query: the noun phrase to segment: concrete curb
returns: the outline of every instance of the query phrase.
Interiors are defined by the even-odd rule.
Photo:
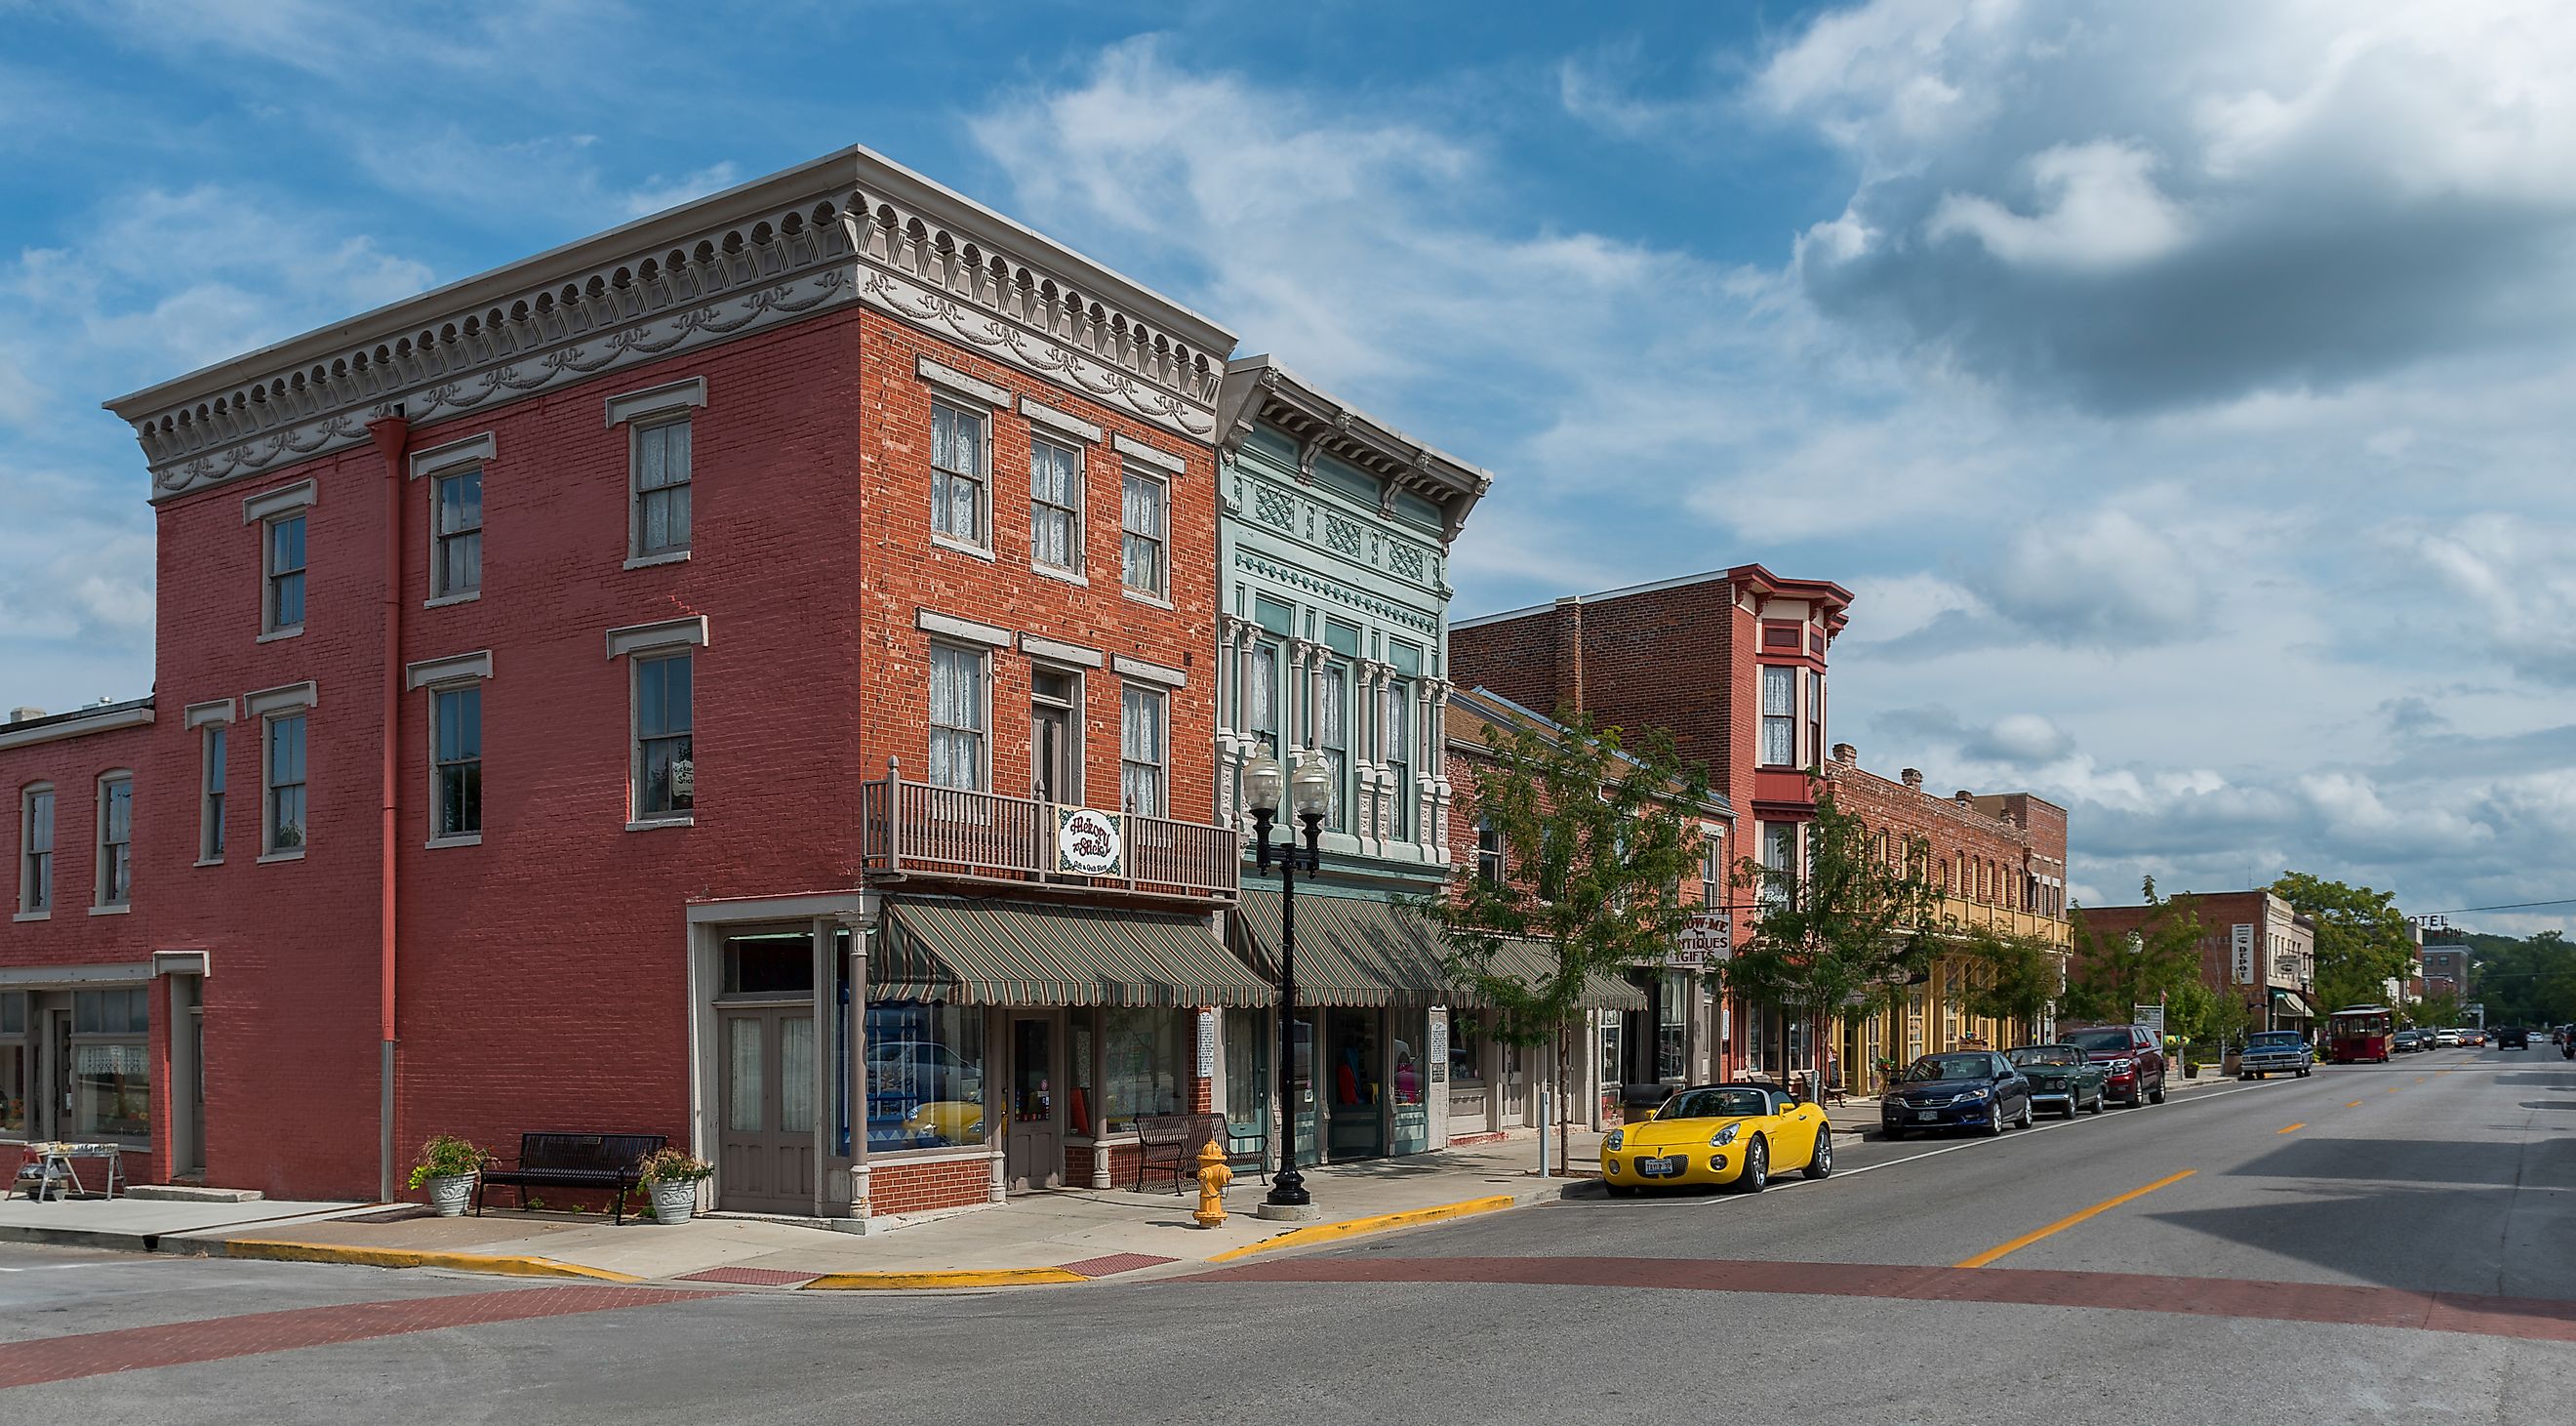
[[[1336,1241],[1382,1231],[1513,1208],[1530,1201],[1563,1194],[1561,1188],[1524,1197],[1518,1194],[1497,1195],[1427,1208],[1378,1215],[1293,1229],[1265,1240],[1216,1253],[1203,1260],[1211,1264],[1221,1264],[1257,1254]]]
[[[358,1265],[385,1268],[442,1268],[457,1271],[516,1277],[567,1278],[627,1284],[642,1283],[645,1279],[617,1272],[533,1256],[387,1249],[266,1239],[205,1240],[210,1255],[237,1259]]]
[[[1095,1279],[1058,1267],[973,1270],[852,1272],[824,1274],[802,1285],[803,1291],[915,1290],[1031,1286],[1087,1282]]]

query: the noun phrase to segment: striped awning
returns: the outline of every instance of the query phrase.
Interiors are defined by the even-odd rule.
[[[2276,988],[2273,992],[2274,1005],[2278,1011],[2294,1018],[2314,1018],[2314,1010],[2297,992]]]
[[[1383,899],[1301,890],[1296,905],[1298,1002],[1302,1005],[1360,1007],[1450,1005],[1475,1006],[1479,1000],[1451,982],[1437,931],[1412,909]],[[1239,950],[1271,981],[1276,979],[1281,928],[1281,893],[1247,886],[1234,915]],[[1641,1011],[1648,1006],[1642,994],[1615,975],[1597,974],[1589,978],[1582,999],[1586,1007]],[[1496,970],[1530,984],[1545,976],[1549,951],[1535,942],[1508,941],[1497,958]]]
[[[903,897],[890,902],[870,962],[868,997],[874,1000],[935,1000],[966,1005],[1182,1007],[1258,1007],[1273,1003],[1273,990],[1218,942],[1206,917],[1024,902],[939,897]]]

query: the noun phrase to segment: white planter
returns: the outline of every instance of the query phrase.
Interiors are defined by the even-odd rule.
[[[471,1200],[477,1176],[470,1174],[436,1176],[429,1178],[425,1185],[431,1204],[439,1217],[455,1217],[463,1215]]]
[[[680,1181],[658,1181],[650,1185],[651,1198],[656,1222],[668,1225],[686,1223],[693,1215],[699,1185],[695,1180]]]

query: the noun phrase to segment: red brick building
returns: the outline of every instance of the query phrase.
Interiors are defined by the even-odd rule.
[[[2315,991],[2315,924],[2282,898],[2266,889],[2248,891],[2176,894],[2168,903],[2178,907],[2187,903],[2203,930],[2198,944],[2202,982],[2218,994],[2239,1000],[2245,1007],[2250,1028],[2297,1030],[2314,1035],[2320,1015],[2339,1007],[2318,1008],[2311,1002]],[[2088,938],[2114,948],[2146,924],[2152,910],[2145,906],[2085,906],[2082,910]]]
[[[1782,578],[1755,564],[1458,621],[1451,629],[1452,680],[1459,688],[1484,688],[1534,711],[1580,708],[1598,725],[1669,728],[1687,758],[1707,764],[1713,790],[1724,797],[1739,821],[1735,856],[1786,866],[1802,854],[1805,827],[1815,816],[1808,771],[1825,760],[1828,652],[1846,622],[1851,595],[1831,582]],[[1753,1067],[1775,1073],[1814,1062],[1803,1025],[1721,1006],[1712,1039],[1720,1048],[1713,1074]],[[1751,897],[1734,896],[1730,945],[1750,932]]]
[[[1923,871],[1940,893],[1939,919],[2036,938],[2062,950],[2069,940],[2066,913],[2067,814],[2064,809],[2029,792],[1978,795],[1962,788],[1943,798],[1926,792],[1922,772],[1908,767],[1893,781],[1861,769],[1855,746],[1837,742],[1821,772],[1838,806],[1874,831],[1874,843],[1892,858],[1918,847],[1928,858]],[[2053,1010],[2034,1025],[2013,1025],[1973,1014],[1960,1002],[1966,968],[1950,959],[1933,965],[1929,981],[1910,990],[1901,1018],[1892,1013],[1846,1020],[1836,1028],[1838,1060],[1848,1083],[1866,1087],[1868,1067],[1883,1058],[1905,1063],[1924,1053],[1978,1044],[2001,1049],[2053,1034]]]
[[[1208,1066],[1185,1052],[1203,1018],[1270,993],[1214,935],[1238,882],[1237,836],[1214,821],[1215,401],[1232,335],[1185,309],[875,154],[854,148],[118,399],[149,463],[160,536],[157,695],[114,731],[0,740],[14,848],[27,845],[27,788],[53,786],[56,839],[92,839],[89,800],[101,771],[133,772],[131,912],[11,923],[0,956],[36,1025],[102,983],[144,988],[151,1116],[115,1126],[152,1172],[294,1195],[387,1196],[421,1138],[453,1131],[507,1152],[523,1130],[656,1131],[717,1161],[717,1206],[838,1217],[998,1199],[1013,1183],[1107,1182],[1132,1147],[1138,1115],[1206,1105]],[[19,1034],[31,1066],[81,1040],[40,1027]],[[203,1084],[201,1148],[167,1106]],[[86,840],[58,852],[58,875],[88,876]],[[204,1034],[172,1040],[163,1006],[182,1006]],[[220,840],[207,831],[214,788],[227,795]]]

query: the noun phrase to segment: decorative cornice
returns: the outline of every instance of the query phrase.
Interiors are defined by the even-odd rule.
[[[1437,638],[1439,631],[1439,621],[1418,611],[1351,590],[1346,587],[1249,551],[1237,550],[1233,561],[1238,568],[1293,588],[1301,589]]]
[[[866,149],[854,148],[107,403],[136,429],[159,501],[365,442],[367,421],[399,412],[416,426],[508,403],[591,376],[698,349],[855,302],[1197,442],[1212,442],[1228,333],[1194,313]]]
[[[1229,362],[1218,404],[1221,449],[1237,453],[1256,421],[1267,422],[1300,443],[1298,482],[1312,483],[1315,456],[1326,452],[1387,482],[1380,509],[1391,511],[1393,489],[1408,489],[1441,507],[1446,525],[1444,539],[1453,541],[1475,503],[1490,489],[1493,474],[1451,456],[1341,402],[1263,354]]]

